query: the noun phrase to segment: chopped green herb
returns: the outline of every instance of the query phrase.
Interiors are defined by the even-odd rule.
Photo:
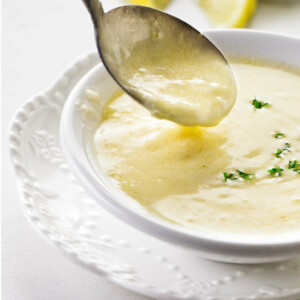
[[[255,97],[252,102],[252,105],[257,109],[263,109],[261,108],[266,107],[270,104],[265,102],[259,101],[255,98],[257,97]]]
[[[289,143],[285,143],[285,147],[282,149],[285,151],[290,152],[290,144]]]
[[[276,177],[280,177],[282,172],[284,172],[282,171],[284,170],[279,167],[275,167],[277,168],[273,168],[268,170],[269,174],[274,176]]]
[[[297,173],[300,174],[300,163],[296,162],[298,161],[296,160],[292,161],[289,161],[288,167]]]
[[[281,158],[281,153],[282,155],[283,150],[279,149],[278,148],[275,154],[275,155],[277,158]]]
[[[284,148],[280,149],[281,148],[278,148],[274,155],[278,158],[281,158],[283,153],[286,152],[290,152],[290,145],[289,143],[285,143],[285,144]]]
[[[245,173],[239,170],[236,170],[239,176],[244,180],[253,180],[251,179],[255,178],[255,174],[251,174]],[[233,173],[223,173],[224,177],[224,181],[226,182],[228,180],[238,180],[238,177]]]
[[[243,172],[239,170],[237,170],[238,173],[240,177],[244,180],[251,180],[255,178],[255,174],[248,174]]]
[[[294,169],[297,165],[297,161],[295,160],[293,161],[289,161],[289,169]]]
[[[286,136],[285,135],[284,133],[275,133],[274,136],[276,139],[280,139]]]
[[[237,176],[236,178],[235,175],[232,173],[229,174],[225,173],[224,174],[224,181],[226,182],[228,180],[237,180]]]

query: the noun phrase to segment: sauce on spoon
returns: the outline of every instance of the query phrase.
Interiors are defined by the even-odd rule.
[[[114,79],[129,95],[148,109],[156,117],[170,120],[183,126],[215,126],[231,111],[236,99],[236,88],[234,76],[226,60],[217,47],[195,29],[177,18],[157,10],[141,6],[121,6],[104,14],[101,3],[97,0],[83,0],[91,14],[94,23],[99,53],[106,67]]]

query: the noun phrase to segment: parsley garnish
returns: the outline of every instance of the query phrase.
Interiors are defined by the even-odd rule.
[[[280,139],[286,136],[285,135],[284,133],[275,133],[274,136],[276,139]]]
[[[255,178],[255,174],[251,174],[245,173],[239,170],[237,170],[238,173],[240,177],[244,180],[251,180]]]
[[[235,177],[236,176],[232,173],[228,174],[227,173],[223,173],[224,175],[224,181],[226,182],[228,180],[236,180],[239,178]]]
[[[289,143],[285,143],[285,144],[284,148],[280,149],[281,148],[278,148],[274,155],[278,158],[281,158],[283,153],[286,152],[290,152],[290,145]]]
[[[283,150],[285,151],[290,152],[290,144],[289,143],[285,143],[285,146]]]
[[[294,169],[298,164],[296,160],[292,161],[289,161],[289,169]]]
[[[275,154],[275,155],[277,158],[281,158],[281,155],[283,151],[282,149],[277,149],[277,150]]]
[[[264,107],[268,106],[269,104],[270,103],[259,101],[255,98],[257,97],[255,97],[252,102],[252,105],[257,109],[262,109]]]
[[[298,161],[296,160],[292,161],[289,161],[288,167],[299,174],[300,174],[300,163],[296,162]]]
[[[255,174],[251,174],[245,173],[239,170],[236,170],[239,176],[240,177],[244,180],[253,180],[251,179],[255,178]],[[224,181],[227,182],[227,180],[229,180],[233,181],[238,180],[238,177],[233,173],[223,173],[224,177]]]
[[[277,168],[273,168],[268,170],[269,174],[274,176],[276,177],[280,177],[282,172],[285,171],[279,167],[275,167]]]

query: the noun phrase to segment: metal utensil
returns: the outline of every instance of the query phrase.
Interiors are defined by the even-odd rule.
[[[230,97],[234,97],[234,103],[236,95],[235,81],[231,70],[225,58],[212,42],[194,28],[181,20],[166,13],[149,7],[132,5],[118,7],[104,14],[101,2],[97,0],[83,0],[92,18],[95,30],[96,40],[99,54],[107,70],[123,90],[157,116],[169,119],[186,126],[201,125],[189,117],[182,119],[178,110],[171,111],[169,106],[157,101],[159,95],[150,91],[141,93],[142,83],[140,88],[131,83],[134,81],[134,75],[143,72],[151,79],[151,72],[142,68],[146,62],[155,65],[156,71],[166,73],[172,82],[178,80],[178,64],[166,67],[160,63],[172,56],[178,60],[191,59],[187,49],[194,53],[192,59],[208,64],[216,68],[216,74],[222,69],[228,78],[227,82],[231,84],[233,88]],[[218,123],[213,120],[214,124],[204,124],[204,126],[211,126]],[[218,112],[211,111],[211,115]],[[228,113],[230,111],[231,107],[228,107]],[[160,94],[163,89],[159,88]],[[127,64],[130,58],[130,65]]]

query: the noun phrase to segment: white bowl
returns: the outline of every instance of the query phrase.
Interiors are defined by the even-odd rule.
[[[80,183],[93,198],[102,206],[120,219],[136,228],[165,241],[185,247],[198,252],[200,256],[210,259],[221,261],[239,263],[258,263],[278,261],[300,254],[300,233],[289,233],[274,235],[234,235],[219,233],[212,235],[184,228],[178,225],[170,223],[151,214],[136,202],[128,197],[112,185],[99,170],[92,149],[92,138],[98,124],[91,118],[82,119],[82,112],[78,108],[85,100],[87,87],[93,87],[101,95],[102,105],[118,89],[117,85],[106,71],[101,63],[84,76],[76,86],[68,98],[63,111],[61,123],[61,143],[68,164]],[[222,51],[225,56],[234,56],[250,58],[255,58],[282,63],[300,68],[300,39],[287,36],[248,30],[211,30],[203,32]],[[101,108],[97,107],[99,113]]]

